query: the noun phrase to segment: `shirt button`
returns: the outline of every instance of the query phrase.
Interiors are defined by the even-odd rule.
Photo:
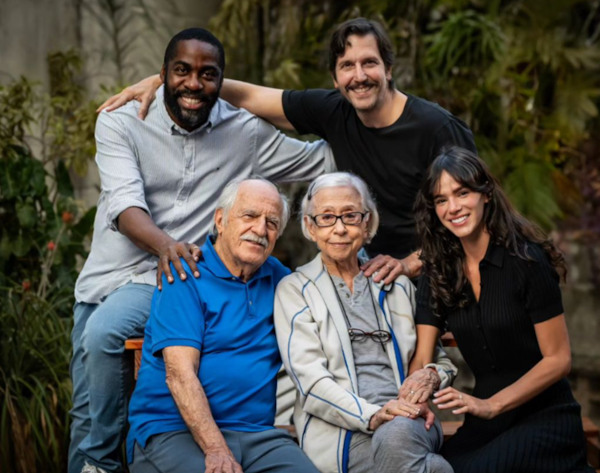
[[[251,301],[249,301],[249,304],[251,305],[254,303]]]
[[[477,324],[476,327],[477,329],[481,329],[481,327],[482,329],[481,324]]]
[[[482,349],[483,347],[483,350],[487,350],[488,346],[487,348],[487,345],[483,345]]]
[[[177,201],[177,205],[180,206],[184,205],[183,204],[183,201]]]

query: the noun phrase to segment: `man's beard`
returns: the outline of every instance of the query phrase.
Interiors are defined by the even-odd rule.
[[[188,130],[193,130],[204,124],[208,119],[210,113],[219,96],[220,88],[213,94],[207,94],[203,92],[179,91],[173,91],[166,83],[164,91],[164,99],[167,107],[177,120],[182,128]],[[197,99],[205,105],[196,110],[183,109],[179,104],[177,99],[182,96]]]

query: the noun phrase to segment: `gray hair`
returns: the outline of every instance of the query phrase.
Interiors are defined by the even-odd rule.
[[[223,223],[226,224],[229,212],[233,206],[236,200],[240,186],[245,182],[252,181],[259,181],[267,183],[277,190],[280,198],[282,210],[281,211],[281,221],[278,233],[278,238],[282,234],[286,226],[290,216],[290,211],[287,197],[270,181],[259,176],[253,176],[243,179],[237,179],[229,182],[223,189],[217,201],[215,212],[219,209],[222,209],[223,213]],[[216,237],[219,235],[216,227],[214,224],[212,230],[212,235]]]
[[[379,215],[375,201],[366,184],[361,178],[353,174],[346,172],[335,172],[322,175],[313,180],[302,200],[301,205],[301,225],[302,231],[305,237],[310,240],[311,236],[307,229],[305,216],[310,216],[313,210],[314,196],[321,190],[325,188],[336,187],[350,187],[357,191],[361,198],[361,202],[363,207],[363,211],[368,211],[370,215],[367,226],[367,243],[371,242],[377,231],[379,223]]]

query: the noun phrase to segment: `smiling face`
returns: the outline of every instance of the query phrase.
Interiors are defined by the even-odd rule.
[[[440,176],[436,192],[434,194],[434,203],[436,214],[443,226],[449,230],[462,241],[470,241],[475,242],[481,239],[482,235],[487,235],[484,219],[484,211],[485,205],[488,201],[488,197],[481,193],[472,190],[464,186],[453,178],[447,171],[443,171]]]
[[[334,76],[334,85],[359,113],[366,113],[377,110],[382,107],[391,92],[389,85],[391,78],[391,70],[385,66],[380,54],[375,36],[371,34],[362,36],[354,35],[348,36],[345,50],[343,55],[337,58]]]
[[[356,262],[358,252],[367,240],[368,214],[359,225],[345,225],[339,218],[334,225],[329,227],[318,227],[307,214],[305,220],[306,227],[311,237],[316,243],[322,253],[322,259],[326,265],[335,264],[348,264]],[[328,214],[341,215],[351,212],[364,212],[361,196],[353,187],[328,187],[320,189],[312,197],[312,207],[310,211],[310,215]]]
[[[219,65],[219,54],[217,48],[211,44],[198,40],[192,39],[179,41],[175,55],[161,71],[161,77],[165,83],[164,96],[168,112],[175,123],[186,130],[191,131],[203,125],[207,120],[211,110],[218,98],[223,78],[223,73]]]
[[[215,224],[218,235],[214,247],[223,262],[230,272],[246,280],[261,266],[272,252],[279,234],[282,224],[282,202],[278,191],[272,184],[262,181],[249,180],[240,184],[235,201],[227,214],[221,209],[217,209],[215,213]]]

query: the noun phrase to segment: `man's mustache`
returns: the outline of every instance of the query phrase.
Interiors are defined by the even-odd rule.
[[[254,234],[245,234],[241,236],[241,240],[246,241],[257,243],[261,245],[266,248],[268,245],[268,240],[266,237],[262,237]]]

